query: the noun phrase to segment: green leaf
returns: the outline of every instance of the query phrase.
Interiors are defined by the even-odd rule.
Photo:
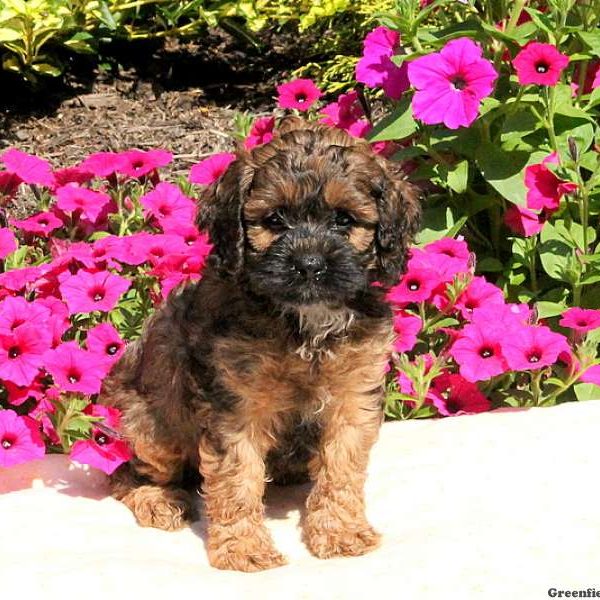
[[[504,267],[503,263],[499,260],[495,258],[491,257],[485,257],[482,259],[477,261],[476,267],[477,272],[502,272]]]
[[[590,383],[576,383],[573,388],[578,401],[600,400],[600,386]]]
[[[547,223],[541,233],[540,236],[542,243],[539,247],[539,252],[542,265],[545,271],[550,277],[573,284],[579,279],[578,262],[575,257],[573,244],[567,241],[556,228],[551,223]]]
[[[449,168],[447,174],[447,182],[450,188],[456,193],[461,194],[466,191],[468,182],[469,174],[468,170],[469,168],[469,164],[467,160],[463,160]]]
[[[410,98],[404,98],[393,112],[376,125],[367,137],[370,142],[394,140],[402,140],[408,137],[417,131],[417,124],[413,117],[410,102]]]
[[[44,75],[55,77],[60,76],[62,72],[61,69],[54,65],[47,63],[34,63],[31,67],[35,72],[40,73]]]
[[[6,27],[2,27],[0,30],[0,43],[4,42],[20,40],[22,36],[22,32]]]
[[[589,51],[596,56],[600,56],[600,30],[596,29],[592,31],[577,31],[577,34]]]
[[[508,152],[487,141],[479,148],[477,156],[477,164],[485,180],[506,199],[518,205],[525,206],[527,190],[524,183],[524,170],[527,165],[541,162],[548,153],[539,151],[533,153],[521,151]]]
[[[451,208],[447,206],[439,206],[435,207],[426,207],[423,212],[422,227],[417,237],[417,244],[423,245],[437,240],[447,236],[448,232],[453,228],[456,222]]]
[[[557,303],[545,301],[538,301],[535,305],[537,310],[538,316],[543,319],[556,316],[561,314],[565,311],[566,307],[565,305]]]

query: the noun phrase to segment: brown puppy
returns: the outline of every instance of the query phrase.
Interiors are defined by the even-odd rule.
[[[385,287],[396,281],[403,267],[407,247],[417,227],[420,210],[415,191],[401,176],[394,165],[375,155],[366,142],[352,138],[342,131],[293,120],[284,123],[274,141],[249,152],[239,151],[237,160],[201,202],[199,225],[207,229],[216,248],[200,282],[171,295],[163,307],[148,320],[141,338],[130,346],[104,385],[101,402],[122,410],[122,431],[136,455],[112,476],[113,494],[131,508],[141,525],[176,530],[192,517],[193,498],[182,486],[187,470],[200,471],[208,524],[207,549],[212,566],[252,572],[285,564],[263,522],[265,482],[270,478],[280,482],[300,481],[307,475],[314,481],[303,525],[305,542],[316,556],[360,555],[376,547],[380,537],[366,521],[363,490],[369,452],[381,427],[384,372],[392,338],[391,311],[383,300]]]

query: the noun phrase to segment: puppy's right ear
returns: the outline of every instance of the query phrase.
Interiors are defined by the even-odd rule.
[[[253,170],[248,164],[244,155],[240,153],[237,158],[228,168],[224,175],[204,192],[200,198],[197,222],[198,227],[208,233],[213,246],[213,260],[216,264],[217,269],[223,274],[235,276],[241,271],[244,260],[244,250],[245,242],[242,218],[242,209],[252,180]]]

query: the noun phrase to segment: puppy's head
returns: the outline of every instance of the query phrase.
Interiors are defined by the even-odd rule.
[[[340,130],[293,120],[283,124],[275,140],[250,152],[241,152],[221,180],[213,186],[201,203],[199,225],[208,230],[215,248],[215,262],[223,275],[235,277],[247,284],[252,291],[282,305],[307,305],[314,304],[343,305],[376,280],[387,286],[396,282],[403,268],[407,248],[418,226],[420,208],[415,188],[405,181],[395,165],[374,154],[366,142],[351,137]]]

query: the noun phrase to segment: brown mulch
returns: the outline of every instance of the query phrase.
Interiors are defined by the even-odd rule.
[[[174,153],[174,162],[164,173],[173,176],[186,173],[190,165],[213,153],[230,150],[234,147],[233,122],[236,112],[247,112],[258,117],[274,109],[275,86],[307,59],[308,40],[302,46],[290,32],[265,32],[259,50],[222,31],[210,31],[203,39],[184,43],[176,41],[116,45],[110,48],[113,69],[108,72],[78,64],[67,72],[64,85],[51,82],[42,90],[30,90],[16,81],[3,81],[8,75],[0,73],[0,150],[13,146],[50,160],[55,167],[69,166],[80,161],[90,153],[103,150],[119,151],[131,148],[163,148]]]

